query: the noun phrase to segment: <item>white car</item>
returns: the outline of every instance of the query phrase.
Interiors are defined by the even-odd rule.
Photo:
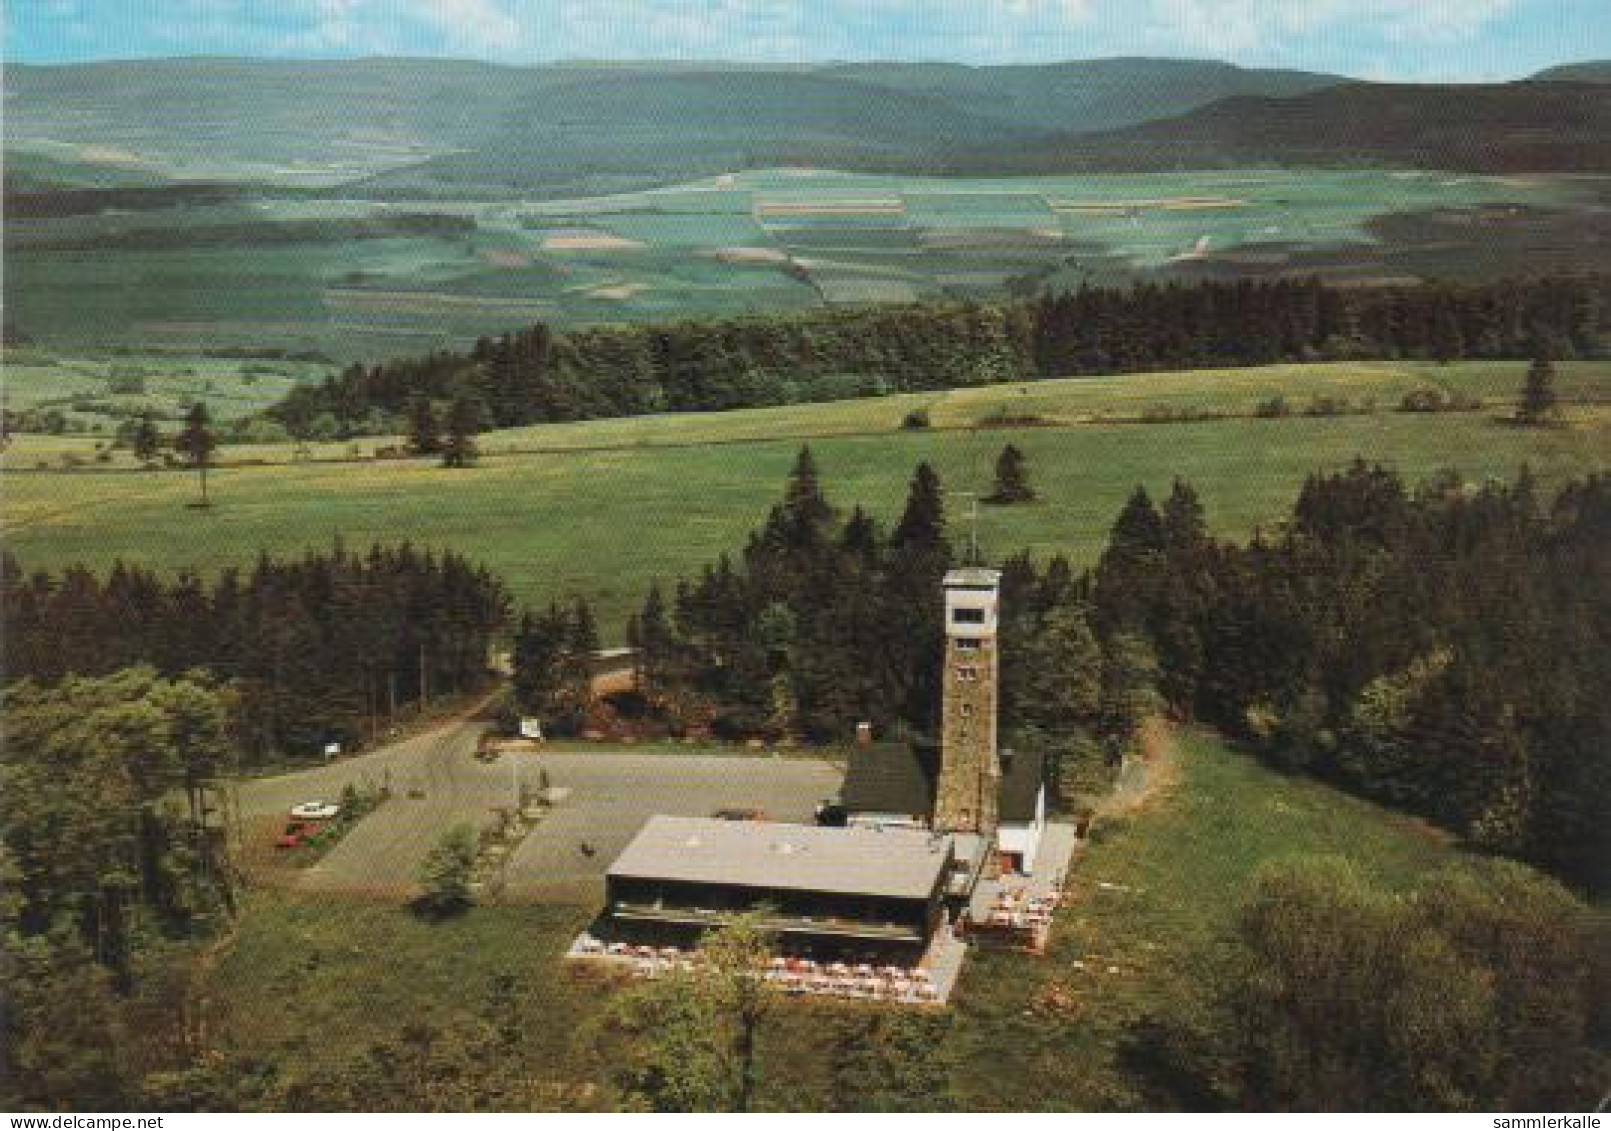
[[[340,804],[317,800],[295,805],[288,811],[291,818],[302,820],[322,820],[334,818],[340,811]]]

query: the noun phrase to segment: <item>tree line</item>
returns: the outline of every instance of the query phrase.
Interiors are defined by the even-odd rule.
[[[1208,536],[1196,492],[1179,481],[1160,508],[1140,488],[1127,500],[1092,577],[1091,617],[1101,634],[1134,633],[1146,640],[1158,661],[1158,689],[1174,714],[1214,723],[1284,769],[1307,772],[1451,828],[1476,847],[1533,861],[1583,889],[1611,889],[1611,710],[1603,691],[1611,682],[1611,482],[1598,475],[1569,483],[1546,499],[1525,470],[1514,482],[1469,486],[1449,476],[1410,490],[1393,471],[1359,462],[1344,471],[1310,476],[1280,530],[1237,546]]]
[[[1606,324],[1608,279],[1600,276],[1563,276],[1476,284],[1439,283],[1375,288],[1334,288],[1315,280],[1145,283],[1125,288],[1082,287],[1006,304],[929,303],[682,321],[658,326],[604,326],[557,332],[543,325],[477,341],[467,353],[444,351],[372,365],[355,364],[322,382],[296,388],[268,414],[297,438],[403,432],[417,401],[472,405],[458,410],[496,427],[674,411],[712,411],[1075,375],[1358,358],[1520,358],[1537,352],[1541,339],[1561,358],[1593,353]]]
[[[829,501],[811,449],[803,448],[787,479],[782,496],[736,558],[727,554],[669,589],[655,582],[627,626],[627,641],[637,652],[637,709],[650,725],[673,733],[831,742],[847,740],[861,721],[892,737],[936,734],[943,649],[942,577],[958,560],[946,522],[943,486],[930,465],[917,465],[899,521],[888,530],[858,505],[846,513]],[[1133,736],[1140,722],[1156,708],[1154,660],[1145,640],[1131,632],[1100,641],[1092,628],[1084,593],[1066,558],[1056,557],[1042,570],[1026,554],[1006,562],[1003,580],[1003,719],[1010,744],[1042,744],[1058,771],[1071,779]],[[572,729],[601,708],[589,698],[585,660],[597,643],[590,612],[582,602],[523,619],[514,646],[514,687],[518,708]]]
[[[1610,684],[1611,484],[1598,475],[1570,483],[1546,501],[1525,471],[1515,482],[1468,486],[1449,476],[1410,490],[1393,471],[1359,462],[1343,471],[1310,476],[1278,532],[1238,545],[1211,537],[1196,490],[1179,480],[1160,506],[1139,487],[1122,508],[1096,568],[1078,576],[1061,557],[1039,566],[1023,552],[1002,563],[1002,723],[1007,744],[1039,744],[1071,792],[1135,737],[1138,722],[1158,709],[1215,724],[1287,770],[1304,771],[1438,822],[1484,850],[1527,859],[1588,890],[1611,889],[1611,708],[1601,690]],[[643,709],[673,732],[840,742],[863,720],[892,735],[934,733],[943,637],[940,579],[955,560],[938,475],[919,464],[898,522],[889,532],[859,506],[844,514],[828,500],[810,449],[803,449],[781,498],[742,549],[667,589],[656,583],[628,625],[628,642],[638,649]],[[580,709],[582,686],[564,673],[575,651],[574,621],[558,610],[544,623],[527,621],[516,649],[516,682],[528,710]]]
[[[191,572],[168,579],[119,561],[102,577],[79,565],[56,574],[25,570],[10,554],[0,558],[0,609],[6,625],[5,678],[51,683],[70,675],[95,676],[142,664],[170,676],[203,668],[235,689],[237,736],[248,765],[286,753],[310,755],[332,741],[347,746],[373,734],[402,710],[435,696],[476,687],[486,675],[489,645],[508,617],[509,599],[501,580],[457,554],[426,552],[405,544],[356,554],[339,547],[284,562],[264,556],[248,571],[225,569],[210,584]]]

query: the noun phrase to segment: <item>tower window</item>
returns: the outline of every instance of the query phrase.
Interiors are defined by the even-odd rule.
[[[952,610],[952,622],[958,624],[984,624],[986,619],[984,609],[978,608],[959,607]]]
[[[955,644],[958,651],[962,651],[969,652],[978,650],[980,646],[980,641],[973,638],[956,638]]]

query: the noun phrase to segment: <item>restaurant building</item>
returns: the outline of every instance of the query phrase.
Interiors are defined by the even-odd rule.
[[[877,827],[849,828],[665,816],[653,816],[608,869],[606,915],[623,934],[638,926],[655,939],[684,936],[693,942],[705,929],[724,924],[740,914],[759,914],[762,926],[777,935],[784,949],[862,949],[912,959],[921,954],[945,919],[945,897],[954,862],[952,838],[921,830]]]

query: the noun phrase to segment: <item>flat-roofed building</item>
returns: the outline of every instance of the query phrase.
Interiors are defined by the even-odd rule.
[[[676,931],[693,936],[742,914],[760,912],[764,927],[777,933],[785,944],[850,944],[915,954],[922,951],[944,920],[944,901],[954,857],[953,839],[926,830],[876,827],[840,828],[761,822],[658,816],[650,819],[607,871],[607,915],[618,927],[649,926],[659,935]]]

